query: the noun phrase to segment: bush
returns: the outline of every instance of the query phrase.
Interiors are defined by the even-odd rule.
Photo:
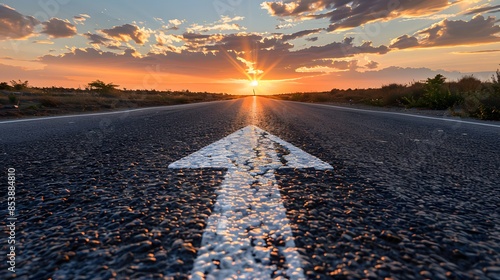
[[[56,107],[58,107],[60,105],[60,101],[57,100],[57,99],[50,97],[44,97],[39,100],[39,101],[42,106],[51,108]]]
[[[452,106],[456,103],[449,89],[444,88],[444,85],[446,78],[440,74],[439,74],[432,78],[428,78],[425,84],[425,93],[423,97],[423,102],[425,106],[434,109],[446,109]]]
[[[401,90],[406,88],[406,86],[401,84],[394,83],[390,83],[392,84],[384,85],[380,88],[385,91],[396,91]]]
[[[18,97],[14,94],[9,94],[8,98],[10,103],[13,104],[17,104],[18,102]]]
[[[7,84],[9,83],[3,82],[1,82],[0,85],[0,90],[9,90],[12,88]]]
[[[471,75],[469,76],[465,76],[460,79],[454,86],[455,87],[454,91],[464,94],[465,93],[472,93],[481,90],[482,86],[482,82],[478,79]]]
[[[500,120],[500,96],[491,96],[480,101],[480,103],[477,109],[469,114],[473,117],[475,117],[484,120]]]
[[[28,86],[29,82],[28,81],[24,81],[18,80],[19,81],[12,80],[11,83],[12,87],[17,91],[21,91],[26,89],[30,86]]]
[[[492,76],[492,81],[493,95],[496,96],[500,96],[500,70],[497,69],[496,73]]]

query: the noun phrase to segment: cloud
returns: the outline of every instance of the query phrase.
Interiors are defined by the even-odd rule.
[[[304,66],[297,69],[296,68],[296,72],[303,73],[328,73],[344,71],[356,71],[361,68],[366,68],[372,70],[378,68],[379,64],[378,62],[368,60],[368,63],[364,65],[364,67],[359,66],[360,62],[359,60],[345,60],[323,59],[321,60],[317,60],[310,63],[311,66]]]
[[[346,0],[296,0],[284,2],[265,2],[261,4],[262,8],[268,11],[269,15],[280,17],[291,17],[301,19],[316,19],[329,18],[330,24],[327,30],[332,31],[354,28],[370,22],[381,20],[388,20],[400,17],[412,17],[432,14],[442,10],[452,5],[446,0],[401,0],[397,1],[391,0],[375,0],[371,1],[357,0],[350,1]]]
[[[131,71],[142,71],[149,65],[159,65],[169,73],[180,75],[187,75],[206,78],[226,78],[238,79],[245,78],[245,75],[270,76],[277,79],[287,79],[301,76],[297,69],[311,68],[323,64],[327,64],[338,69],[356,69],[360,67],[355,61],[344,65],[343,59],[365,53],[382,54],[390,50],[385,46],[373,46],[371,42],[366,42],[360,45],[353,45],[353,38],[347,38],[340,42],[335,42],[322,46],[317,46],[299,50],[292,50],[293,45],[282,40],[280,34],[265,36],[261,34],[246,33],[240,34],[215,34],[211,35],[186,33],[182,35],[161,34],[156,37],[157,42],[148,54],[139,56],[137,52],[125,51],[118,53],[114,51],[104,51],[94,48],[80,49],[76,48],[62,55],[47,55],[40,58],[39,62],[49,66],[67,67],[67,65],[79,65],[84,68],[95,68],[102,67],[106,68],[127,69]],[[109,39],[97,34],[86,33],[85,36],[95,44],[107,44]],[[334,60],[341,61],[332,64]]]
[[[156,54],[160,54],[168,52],[180,53],[181,51],[187,49],[182,46],[177,46],[174,44],[179,44],[183,42],[183,36],[168,34],[163,33],[165,32],[160,32],[156,34],[155,35],[156,40],[156,44],[152,46],[152,48],[151,52]]]
[[[298,38],[310,35],[319,33],[325,29],[313,29],[311,30],[305,30],[297,32],[291,34],[283,35],[282,39],[285,41],[293,40]]]
[[[258,75],[263,74],[263,70],[257,69],[255,69],[256,62],[249,61],[241,57],[237,57],[237,60],[243,63],[246,67],[246,72],[249,74],[254,75]]]
[[[200,32],[203,33],[216,30],[217,31],[227,31],[232,30],[237,31],[241,31],[247,29],[233,22],[244,20],[244,17],[238,16],[231,18],[227,16],[222,16],[221,19],[214,23],[204,25],[194,24],[190,26],[187,30],[187,32],[192,33],[196,33]]]
[[[342,61],[333,61],[332,65],[334,69],[335,68],[341,70],[349,70],[353,71],[359,68],[358,65],[358,61],[356,60],[345,61],[341,60]]]
[[[37,40],[32,42],[36,44],[40,44],[53,45],[54,43],[54,41],[50,40]]]
[[[113,40],[109,39],[97,34],[86,33],[82,35],[88,38],[87,39],[91,42],[89,42],[90,44],[101,45],[106,45],[112,41]]]
[[[169,26],[166,28],[169,30],[178,30],[180,25],[181,25],[186,21],[184,20],[174,19],[167,21],[169,22]]]
[[[84,24],[85,21],[89,18],[90,18],[90,16],[86,14],[81,14],[73,17],[73,22],[76,24]]]
[[[369,69],[374,69],[378,68],[379,64],[380,63],[373,61],[368,62],[370,63],[365,64],[365,67]]]
[[[77,30],[75,26],[68,21],[66,20],[62,20],[57,18],[53,18],[48,21],[42,23],[43,27],[42,33],[46,34],[53,38],[63,38],[72,37],[77,34]]]
[[[487,6],[482,7],[478,8],[476,8],[466,11],[465,15],[473,15],[480,14],[486,12],[495,12],[495,9],[497,13],[499,8],[500,10],[500,5],[492,6],[487,5]]]
[[[391,41],[390,49],[391,48],[403,49],[415,47],[419,46],[419,42],[417,38],[413,36],[405,35],[403,35]]]
[[[157,34],[155,34],[155,35],[158,47],[159,46],[164,46],[176,43],[182,42],[184,37],[183,36],[168,34],[163,33],[165,32],[161,32]]]
[[[110,37],[118,41],[127,42],[131,40],[140,45],[144,45],[148,40],[152,32],[143,28],[139,28],[138,26],[130,24],[124,24],[126,25],[116,26],[110,29],[106,29],[100,30],[104,33]]]
[[[21,40],[26,39],[36,34],[34,29],[36,25],[41,23],[33,17],[29,16],[25,16],[19,13],[11,7],[1,4],[0,5],[0,40],[17,39]]]
[[[470,51],[454,52],[457,54],[482,54],[493,53],[500,52],[500,50],[479,50],[475,51]]]
[[[500,41],[500,26],[495,25],[496,21],[494,17],[485,18],[482,16],[477,16],[468,21],[458,20],[454,21],[450,20],[444,20],[426,29],[419,31],[412,36],[404,35],[392,41],[391,48],[397,48],[401,49],[417,47],[436,47],[447,46],[472,45],[490,43],[495,43]]]

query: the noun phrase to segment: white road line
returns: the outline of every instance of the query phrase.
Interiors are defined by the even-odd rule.
[[[155,107],[153,108],[145,108],[129,110],[119,111],[108,112],[96,113],[83,114],[75,115],[67,115],[59,116],[45,117],[28,119],[24,119],[5,121],[1,121],[0,124],[7,124],[16,123],[27,122],[42,121],[60,119],[74,118],[81,117],[101,116],[108,115],[123,114],[135,112],[140,111],[152,110],[161,108],[163,107]]]
[[[217,192],[217,198],[212,215],[208,219],[201,246],[191,274],[191,279],[227,279],[236,277],[240,279],[272,279],[281,276],[291,279],[305,279],[300,256],[296,249],[293,236],[274,173],[278,168],[315,168],[319,170],[333,169],[330,165],[290,144],[270,134],[255,126],[248,126],[168,166],[173,169],[210,168],[227,168],[228,170],[222,183]],[[278,268],[276,259],[282,257],[286,263]]]
[[[0,124],[7,124],[27,122],[43,121],[59,119],[75,118],[84,117],[100,116],[122,114],[126,114],[135,112],[155,110],[168,110],[179,109],[185,107],[201,106],[210,102],[199,102],[201,103],[196,103],[177,105],[162,106],[142,108],[126,110],[108,112],[90,113],[86,114],[66,115],[46,117],[34,118],[24,119],[20,119],[5,121],[0,121]],[[211,101],[214,102],[227,102],[225,101]]]
[[[437,120],[441,121],[475,125],[490,127],[500,128],[500,124],[494,124],[490,123],[480,122],[467,121],[458,119],[454,119],[443,117],[442,118],[436,117],[417,115],[409,113],[402,113],[396,112],[382,111],[363,109],[346,107],[340,106],[321,104],[309,104],[307,105],[340,109],[343,110],[352,111],[365,112],[382,114],[395,115],[425,119]]]

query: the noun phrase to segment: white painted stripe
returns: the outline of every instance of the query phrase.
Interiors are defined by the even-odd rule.
[[[302,168],[333,169],[330,165],[286,142],[254,126],[248,126],[170,165],[169,168],[227,168],[228,170],[221,185],[217,191],[217,200],[214,206],[214,210],[207,222],[200,249],[191,274],[191,279],[273,279],[280,276],[292,279],[305,279],[300,256],[296,249],[292,232],[280,194],[278,185],[274,173],[277,168]],[[271,258],[275,253],[285,259],[284,267],[278,268]],[[278,156],[277,150],[288,150],[286,155]]]
[[[482,126],[500,128],[500,124],[490,123],[478,121],[467,121],[459,119],[455,119],[443,117],[433,117],[429,116],[417,115],[409,113],[405,113],[385,111],[382,111],[363,109],[346,107],[340,106],[321,104],[308,104],[306,105],[324,107],[339,109],[349,111],[353,111],[373,113],[382,114],[395,115],[425,119],[428,119],[449,122],[453,122],[463,124],[477,125]],[[294,102],[292,101],[286,101],[289,102]],[[300,103],[299,101],[295,103]]]
[[[135,112],[145,111],[164,110],[184,109],[189,107],[202,106],[207,104],[205,103],[225,102],[229,101],[212,101],[210,102],[204,102],[188,104],[174,105],[162,106],[142,108],[135,109],[106,112],[93,113],[70,115],[66,115],[36,118],[20,119],[4,121],[0,121],[0,124],[7,124],[28,122],[45,121],[61,119],[82,118],[86,117],[99,116],[113,115],[120,114],[127,114]]]
[[[280,145],[289,151],[289,154],[283,156],[287,162],[284,166],[281,162],[274,167],[275,169],[292,168],[314,168],[317,170],[323,170],[332,169],[332,166],[327,163],[287,142],[255,126],[251,125],[239,130],[228,136],[218,141],[203,148],[196,152],[169,165],[170,169],[191,168],[234,168],[235,160],[241,157],[247,157],[253,151],[257,144],[254,140],[259,138],[259,135],[263,135],[273,142],[269,149],[275,150],[275,143]]]
[[[107,112],[95,113],[82,114],[72,115],[65,115],[59,116],[45,117],[26,119],[22,119],[6,121],[1,121],[0,124],[6,124],[17,123],[28,122],[43,121],[61,119],[75,118],[82,117],[101,116],[110,115],[121,114],[125,114],[134,112],[141,111],[153,110],[163,108],[161,107],[152,107],[148,108],[145,108],[128,110],[120,111]]]

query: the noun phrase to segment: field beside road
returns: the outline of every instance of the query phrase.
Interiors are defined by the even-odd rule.
[[[45,116],[106,111],[118,109],[127,109],[192,103],[225,100],[240,98],[238,96],[221,93],[195,92],[183,91],[174,92],[172,91],[126,91],[122,90],[104,93],[81,90],[59,89],[28,89],[24,91],[0,91],[0,118],[14,118],[34,116]]]
[[[446,81],[445,77],[438,74],[433,78],[429,78],[425,81],[411,83],[406,85],[394,83],[383,86],[379,88],[355,89],[334,89],[324,92],[301,92],[273,95],[272,98],[283,100],[316,103],[323,103],[352,104],[376,107],[397,108],[427,110],[446,110],[451,115],[461,117],[468,117],[486,120],[500,120],[500,71],[497,71],[490,81],[482,81],[472,76],[465,76],[457,81]]]

